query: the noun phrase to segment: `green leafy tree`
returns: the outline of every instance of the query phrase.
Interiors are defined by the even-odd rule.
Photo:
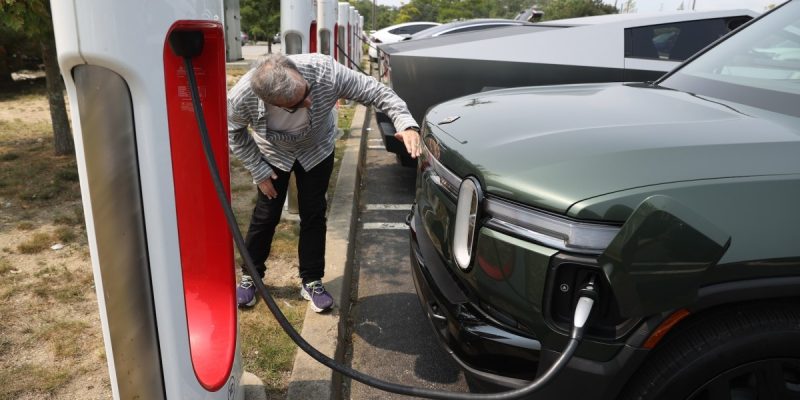
[[[533,6],[534,2],[530,0],[412,0],[407,4],[400,7],[393,22],[398,23],[414,21],[432,21],[445,23],[453,21],[480,18],[500,18],[513,19],[521,12]]]
[[[399,23],[418,21],[437,21],[438,11],[437,4],[440,1],[434,0],[412,0],[411,2],[400,7],[398,11],[398,14],[394,22]]]
[[[274,34],[280,32],[280,0],[240,0],[240,6],[241,26],[243,31],[247,33],[252,40],[270,40]]]
[[[375,4],[372,0],[350,0],[349,3],[355,7],[362,16],[364,16],[364,26],[365,30],[378,30],[388,26],[393,25],[398,12],[397,8],[384,5]],[[373,8],[375,11],[375,28],[372,24],[373,19],[372,18]]]
[[[6,86],[13,83],[12,72],[24,69],[36,69],[41,62],[41,52],[38,46],[33,46],[21,33],[14,31],[0,23],[0,87]]]
[[[49,0],[0,0],[0,30],[7,30],[18,34],[39,46],[45,68],[47,95],[50,110],[54,139],[55,154],[60,155],[72,154],[74,150],[74,144],[67,115],[64,97],[64,84],[61,77],[57,61],[55,42]]]
[[[605,4],[600,0],[550,0],[543,8],[544,15],[543,20],[551,20],[599,15],[616,13],[614,6]]]

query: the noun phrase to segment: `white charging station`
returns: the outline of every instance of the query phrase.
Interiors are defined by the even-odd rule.
[[[223,29],[222,0],[180,0],[140,2],[120,0],[51,1],[60,68],[68,91],[88,238],[112,391],[115,399],[243,399],[242,364],[238,346],[233,244],[203,154],[183,60],[173,53],[168,40],[174,31],[192,31],[202,37],[202,52],[192,60],[212,146],[224,183],[229,181],[226,112],[225,36]]]
[[[349,34],[350,30],[349,25],[349,18],[350,14],[349,9],[350,5],[346,2],[338,2],[338,13],[337,36],[337,47],[338,61],[347,67],[349,64],[347,57],[349,57]]]
[[[359,51],[359,58],[357,59],[361,60],[363,56],[363,45],[364,40],[367,36],[364,32],[364,16],[360,15],[359,16],[359,28],[357,32],[359,37],[358,43],[359,43],[358,47]]]
[[[318,0],[317,7],[317,48],[319,53],[336,57],[337,54],[335,45],[336,37],[336,31],[338,16],[338,2],[335,0]]]
[[[280,17],[283,50],[284,54],[296,54],[316,52],[316,43],[317,39],[316,30],[317,23],[316,18],[317,9],[316,0],[281,0]]]
[[[358,15],[357,11],[354,6],[350,5],[349,8],[349,53],[352,60],[349,66],[352,69],[356,69],[358,60],[357,55],[356,46],[357,48],[356,32],[358,20]]]

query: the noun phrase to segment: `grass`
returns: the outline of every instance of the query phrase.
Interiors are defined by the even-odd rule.
[[[36,233],[27,240],[17,246],[18,251],[23,254],[34,254],[39,253],[49,248],[52,244],[52,236],[48,234],[44,233]]]
[[[242,354],[245,369],[263,380],[269,392],[281,392],[286,376],[291,373],[296,347],[294,343],[283,331],[274,319],[270,317],[269,311],[263,301],[259,303],[251,310],[240,313],[239,323]],[[301,329],[307,305],[305,301],[297,300],[297,292],[295,287],[289,288],[271,288],[272,293],[281,309],[295,329]]]
[[[0,257],[0,278],[8,273],[13,269],[12,265],[10,261],[4,257]]]
[[[0,387],[0,400],[9,400],[18,398],[21,394],[28,393],[37,393],[43,395],[52,394],[56,389],[70,381],[73,371],[67,366],[60,367],[51,365],[45,366],[26,364],[21,364],[12,368],[0,370],[0,382],[4,382]]]
[[[24,203],[34,202],[43,207],[55,206],[66,201],[80,199],[80,191],[75,160],[73,156],[54,156],[53,151],[52,135],[48,126],[46,131],[40,130],[37,123],[31,123],[29,137],[35,138],[21,140],[9,139],[5,136],[11,136],[2,132],[2,126],[0,122],[0,197],[8,200]]]
[[[47,324],[43,329],[34,335],[37,341],[48,343],[52,348],[55,357],[60,359],[74,357],[78,355],[83,350],[81,345],[83,334],[88,327],[85,322],[73,320],[55,321],[51,324]]]
[[[3,239],[15,238],[14,242],[3,245],[0,255],[0,315],[3,319],[0,332],[0,399],[35,398],[65,398],[64,390],[85,380],[104,382],[97,388],[108,388],[106,364],[93,356],[97,348],[103,346],[101,330],[98,322],[91,268],[84,254],[88,254],[75,156],[54,156],[52,133],[49,121],[30,118],[25,113],[47,111],[43,79],[0,92],[0,109],[21,115],[0,118],[0,208],[4,217],[0,229]],[[74,247],[56,253],[48,249],[55,243],[75,243]]]

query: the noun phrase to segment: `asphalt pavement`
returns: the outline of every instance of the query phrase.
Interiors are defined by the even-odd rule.
[[[440,345],[420,305],[411,276],[409,256],[409,232],[405,221],[414,199],[416,169],[400,166],[394,155],[383,148],[379,130],[373,118],[369,118],[366,146],[365,167],[363,171],[358,218],[355,228],[355,248],[352,260],[353,278],[353,301],[349,315],[350,340],[343,342],[349,344],[347,354],[353,368],[387,381],[422,388],[464,392],[468,390],[463,374],[458,366]],[[395,399],[408,397],[383,392],[360,383],[344,381],[342,398],[355,399]]]

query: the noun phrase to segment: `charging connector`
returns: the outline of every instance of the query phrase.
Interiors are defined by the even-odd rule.
[[[579,298],[575,310],[573,318],[573,327],[571,335],[571,338],[577,338],[582,337],[585,327],[594,305],[595,301],[598,297],[598,293],[595,275],[591,275],[588,281],[578,291]]]

